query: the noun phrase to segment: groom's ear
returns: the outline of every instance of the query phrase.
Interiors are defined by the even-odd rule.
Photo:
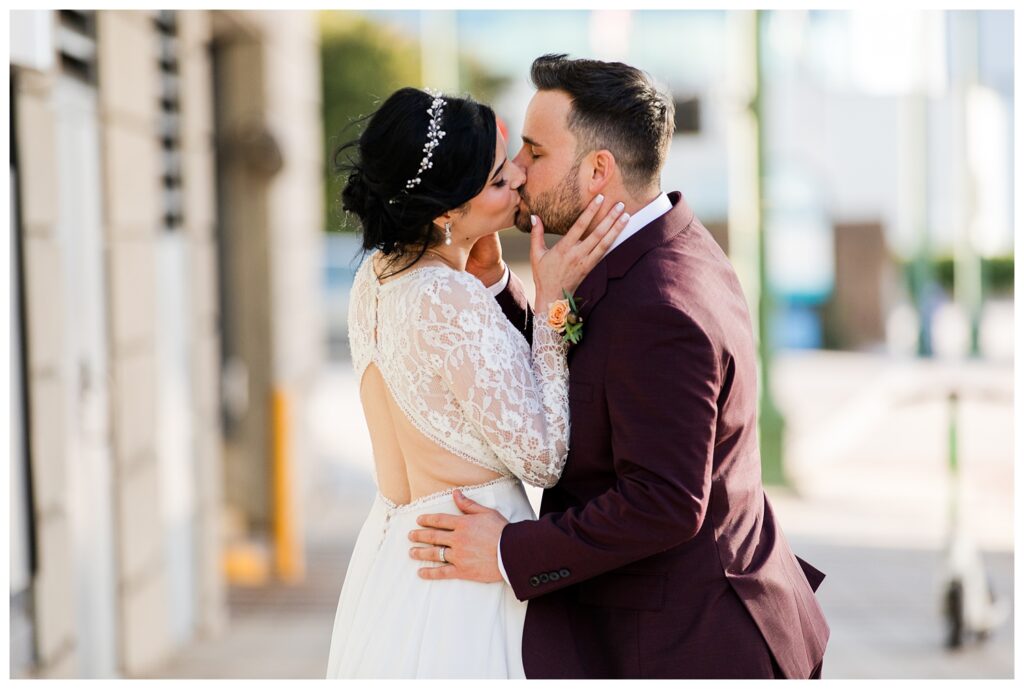
[[[587,183],[587,194],[592,195],[602,192],[617,174],[617,163],[612,153],[606,149],[602,149],[590,153],[590,174]]]

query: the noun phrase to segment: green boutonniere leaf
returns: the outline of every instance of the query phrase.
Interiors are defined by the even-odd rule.
[[[570,307],[570,317],[567,321],[562,332],[563,340],[572,344],[577,344],[581,341],[583,333],[583,320],[580,314],[580,307],[584,301],[577,302],[574,296],[563,289],[563,294]]]
[[[566,299],[569,303],[571,311],[576,312],[578,311],[576,303],[574,299],[573,295],[569,294],[564,288],[563,290],[563,294]]]

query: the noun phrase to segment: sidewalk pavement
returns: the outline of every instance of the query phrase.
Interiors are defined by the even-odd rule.
[[[946,469],[947,408],[942,387],[955,379],[968,388],[960,413],[962,492],[966,527],[984,553],[984,562],[998,597],[1013,607],[1013,447],[1012,366],[975,365],[969,368],[894,360],[883,356],[815,352],[781,356],[776,371],[776,396],[789,421],[786,452],[790,488],[768,488],[769,499],[795,552],[828,575],[817,592],[832,631],[824,663],[823,678],[1013,678],[1013,616],[985,641],[952,652],[943,648],[944,624],[939,611],[939,581],[950,485]],[[300,585],[230,590],[231,621],[224,637],[193,643],[153,676],[203,678],[316,678],[324,675],[337,599],[351,547],[374,493],[369,443],[349,362],[335,362],[325,374],[306,429],[320,449],[321,462],[307,471],[307,580]]]

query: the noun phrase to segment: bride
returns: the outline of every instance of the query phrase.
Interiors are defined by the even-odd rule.
[[[497,231],[515,225],[524,173],[508,157],[491,108],[468,99],[436,96],[410,87],[393,93],[370,118],[361,137],[340,149],[349,178],[341,196],[344,209],[360,219],[364,249],[370,252],[355,276],[350,306],[349,337],[363,408],[372,443],[378,491],[356,543],[343,584],[332,634],[327,677],[524,678],[521,644],[526,603],[518,601],[508,584],[425,580],[416,574],[422,564],[410,559],[408,533],[423,512],[460,514],[451,497],[455,488],[513,521],[535,519],[521,482],[546,488],[558,482],[567,454],[569,438],[567,344],[544,318],[533,319],[532,332],[521,332],[506,319],[494,296],[505,288],[510,274],[501,262]],[[564,289],[571,294],[602,257],[626,223],[618,209],[595,219],[600,200],[583,212],[572,230],[546,253],[537,226],[531,256],[536,290],[535,313],[545,314]],[[474,267],[490,264],[505,273],[490,276]],[[443,549],[433,548],[438,566],[445,566]]]

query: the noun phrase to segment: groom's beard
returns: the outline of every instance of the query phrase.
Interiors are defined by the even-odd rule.
[[[520,194],[527,208],[527,212],[518,212],[516,219],[516,227],[522,232],[527,233],[531,232],[530,214],[538,215],[543,223],[545,232],[558,235],[565,235],[585,208],[580,195],[578,180],[579,162],[577,163],[560,182],[558,186],[532,198],[526,194],[525,189],[520,188]]]

